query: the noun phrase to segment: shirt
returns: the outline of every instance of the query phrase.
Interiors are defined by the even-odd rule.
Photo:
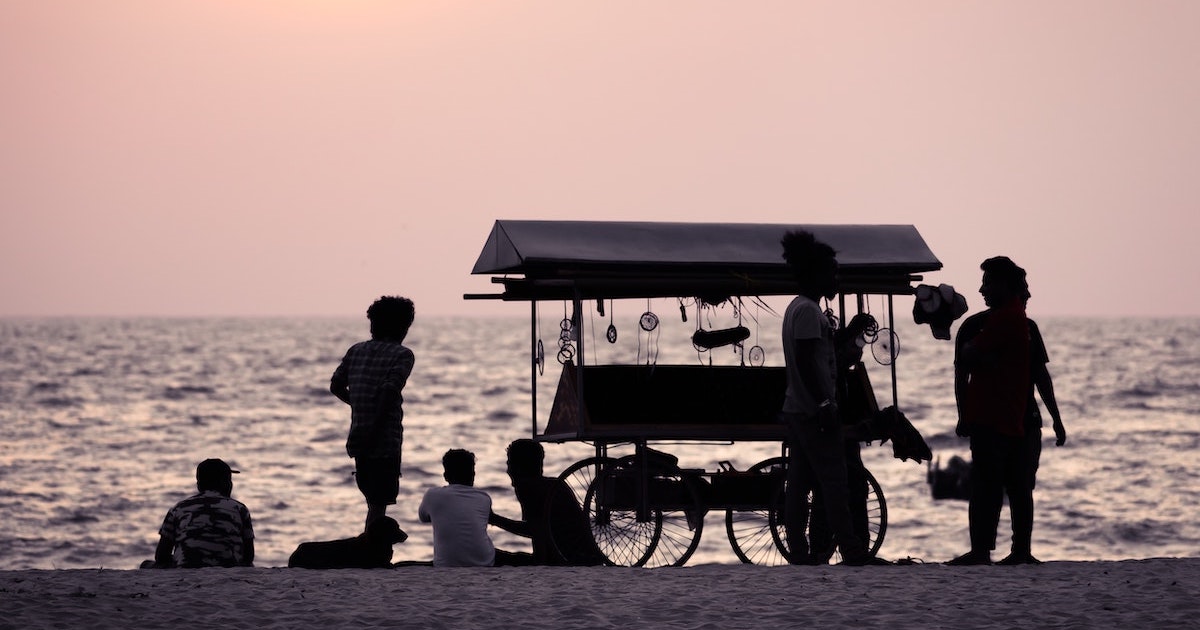
[[[190,568],[215,566],[230,567],[244,564],[244,542],[254,538],[250,514],[245,505],[216,491],[208,490],[183,500],[169,510],[159,530],[159,534],[175,541],[173,556],[177,566]]]
[[[379,409],[378,403],[381,390],[387,385],[401,392],[415,364],[415,357],[411,350],[398,342],[385,339],[374,339],[355,344],[350,348],[333,374],[331,382],[334,387],[348,386],[351,411],[351,425],[346,444],[347,453],[352,457],[388,457],[400,454],[402,440],[403,398],[400,394],[393,409]],[[378,418],[384,419],[377,427]]]
[[[834,393],[834,380],[836,372],[836,361],[833,342],[833,332],[828,318],[816,302],[804,296],[797,296],[789,304],[784,314],[782,332],[786,379],[786,390],[782,412],[815,415],[819,403],[825,398],[825,392]],[[798,361],[814,360],[828,368],[820,371],[821,391],[809,392],[800,377]],[[816,346],[817,357],[795,357],[795,344],[796,340],[816,340],[820,342]]]
[[[451,484],[447,486],[431,488],[426,492],[418,509],[419,520],[433,524],[433,566],[438,567],[456,567],[493,566],[495,550],[487,531],[492,502],[490,496],[484,491],[474,487],[458,484]]]
[[[1030,372],[1030,327],[1022,305],[1018,301],[1006,306],[994,308],[970,317],[960,326],[956,342],[955,365],[964,365],[969,373],[964,408],[964,421],[972,425],[988,428],[1004,435],[1023,436],[1029,399],[1032,395]],[[972,358],[967,362],[963,356],[968,348]]]

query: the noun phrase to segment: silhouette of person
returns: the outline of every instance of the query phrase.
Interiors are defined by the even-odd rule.
[[[232,474],[240,473],[221,459],[206,459],[196,467],[197,494],[176,503],[168,512],[159,530],[160,538],[152,565],[143,562],[143,567],[165,568],[176,567],[188,568],[252,566],[254,558],[254,537],[250,513],[246,506],[230,496],[233,487]]]
[[[544,477],[544,449],[541,444],[531,439],[517,439],[507,447],[507,471],[522,512],[522,521],[514,520],[491,513],[490,523],[508,532],[531,539],[532,559],[535,564],[550,565],[596,566],[606,564],[606,559],[594,540],[586,515],[566,482],[555,477]]]
[[[403,342],[414,319],[415,311],[412,301],[404,297],[384,296],[375,301],[367,310],[371,339],[351,346],[332,375],[330,389],[333,394],[351,407],[351,423],[346,445],[347,454],[354,459],[356,483],[367,503],[366,526],[386,513],[387,507],[396,503],[401,473],[401,450],[403,438],[403,389],[413,369],[415,358],[413,353]]]
[[[830,299],[837,293],[837,263],[835,250],[806,231],[792,231],[782,237],[783,256],[795,276],[798,294],[789,304],[784,315],[782,337],[785,361],[786,391],[780,417],[788,429],[788,460],[785,499],[784,522],[789,548],[789,561],[796,563],[814,563],[820,560],[814,557],[804,536],[808,516],[807,489],[811,487],[846,565],[863,565],[872,561],[862,537],[858,534],[850,511],[845,442],[838,412],[836,384],[837,370],[832,325],[818,303],[821,298]]]
[[[468,567],[528,565],[534,563],[531,554],[508,552],[495,549],[487,531],[492,502],[490,496],[484,491],[474,487],[475,469],[475,455],[469,451],[461,449],[450,449],[443,457],[444,477],[448,485],[427,490],[418,508],[418,516],[421,522],[433,524],[433,567]]]
[[[287,567],[294,568],[323,569],[358,568],[392,568],[393,544],[404,542],[408,537],[395,520],[384,515],[371,522],[367,527],[365,532],[355,537],[330,541],[308,542],[301,543],[289,558]]]
[[[1034,504],[1033,495],[1041,449],[1041,417],[1034,394],[1035,388],[1052,416],[1057,445],[1065,445],[1066,435],[1047,366],[1048,356],[1037,324],[1027,317],[1025,308],[1029,295],[1026,272],[1007,257],[997,256],[982,262],[983,278],[980,289],[988,310],[965,319],[957,334],[955,360],[955,394],[959,412],[956,434],[969,438],[972,456],[971,487],[968,510],[971,550],[948,562],[957,565],[990,564],[1004,497],[1008,496],[1013,533],[1011,553],[998,564],[1008,565],[1040,563],[1031,553]]]

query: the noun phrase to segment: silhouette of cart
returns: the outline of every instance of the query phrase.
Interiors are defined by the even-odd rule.
[[[593,318],[583,316],[593,302],[603,318],[606,301],[670,298],[707,304],[795,294],[794,281],[781,256],[780,240],[788,230],[806,229],[838,251],[841,293],[835,300],[843,323],[851,311],[862,312],[870,295],[886,300],[886,331],[893,330],[893,296],[912,294],[921,274],[942,268],[915,228],[907,225],[807,225],[497,220],[473,270],[503,287],[497,294],[467,294],[465,298],[530,302],[531,310],[532,437],[543,442],[581,441],[594,446],[595,454],[571,465],[558,476],[567,482],[587,517],[594,540],[611,563],[624,566],[682,566],[696,551],[708,512],[725,511],[725,532],[737,557],[745,563],[786,564],[789,548],[782,521],[785,469],[785,429],[777,420],[785,389],[783,367],[765,365],[761,347],[746,348],[746,331],[697,329],[691,343],[734,346],[743,358],[737,365],[661,364],[647,358],[620,364],[591,364],[588,344],[599,338]],[[743,441],[779,443],[781,453],[742,470],[723,460],[714,471],[682,467],[662,446],[670,443],[725,444]],[[564,304],[557,358],[561,366],[552,404],[542,423],[538,408],[538,382],[546,376],[546,350],[539,334],[538,305],[547,302]],[[883,491],[875,477],[863,469],[864,519],[870,552],[878,551],[886,534],[887,514]],[[860,364],[861,409],[843,413],[875,413],[875,396]],[[896,341],[888,334],[885,362],[892,372],[892,402],[896,402]],[[659,323],[649,310],[638,323],[642,330]]]

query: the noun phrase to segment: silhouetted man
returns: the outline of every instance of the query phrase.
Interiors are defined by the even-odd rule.
[[[519,439],[512,442],[507,449],[507,471],[522,511],[522,521],[506,518],[492,513],[489,523],[514,534],[530,538],[533,552],[533,562],[537,564],[556,565],[592,566],[606,564],[606,558],[597,546],[588,523],[587,517],[566,482],[555,477],[544,477],[544,449],[540,443],[530,439]]]
[[[783,320],[782,337],[787,387],[781,416],[789,431],[788,447],[787,490],[785,494],[785,528],[790,549],[789,560],[795,563],[815,563],[803,534],[808,515],[806,496],[809,485],[815,483],[814,494],[820,503],[846,565],[868,564],[872,559],[856,529],[850,512],[843,432],[838,413],[836,383],[837,373],[832,325],[817,301],[833,298],[837,291],[837,263],[835,250],[806,231],[788,232],[782,240],[783,254],[796,279],[798,294],[787,307]]]
[[[414,319],[415,311],[412,301],[402,297],[383,296],[366,310],[372,339],[354,344],[347,352],[332,376],[330,387],[332,393],[351,407],[351,422],[346,448],[348,455],[354,459],[356,483],[367,503],[366,526],[386,513],[387,506],[396,503],[401,473],[401,449],[403,438],[402,392],[415,363],[414,353],[403,342]]]
[[[196,473],[198,494],[181,501],[169,510],[159,530],[160,540],[156,548],[154,568],[182,567],[186,568],[252,566],[254,558],[254,537],[250,513],[245,505],[230,497],[233,485],[231,475],[239,473],[220,459],[206,459],[197,466]]]
[[[448,485],[427,490],[418,509],[418,515],[421,522],[433,524],[433,567],[476,567],[532,564],[532,555],[507,552],[495,549],[487,531],[492,502],[486,491],[473,487],[475,476],[475,455],[463,449],[450,449],[443,457],[444,477]]]
[[[960,327],[956,341],[955,366],[955,393],[959,416],[956,434],[969,438],[972,456],[971,489],[968,512],[971,544],[970,551],[948,562],[957,565],[990,564],[1004,495],[1008,494],[1013,532],[1012,553],[1000,562],[1004,565],[1038,563],[1031,553],[1033,514],[1033,492],[1041,448],[1041,418],[1033,392],[1036,388],[1052,417],[1057,445],[1065,444],[1066,436],[1046,365],[1048,359],[1044,343],[1035,323],[1026,318],[1025,306],[1029,296],[1025,271],[1005,256],[986,259],[981,265],[983,276],[980,291],[989,310],[967,318]]]

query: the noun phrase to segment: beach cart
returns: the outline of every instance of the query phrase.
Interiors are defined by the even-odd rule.
[[[502,291],[463,297],[531,303],[531,437],[542,442],[583,442],[594,446],[594,454],[561,471],[586,515],[595,541],[612,564],[626,566],[682,566],[697,548],[707,513],[724,510],[726,534],[737,557],[748,564],[787,563],[788,545],[782,524],[786,430],[777,420],[786,387],[781,357],[773,366],[748,325],[707,329],[704,309],[724,305],[741,314],[770,296],[794,296],[796,283],[781,256],[781,239],[788,230],[806,229],[837,250],[841,293],[830,303],[830,317],[843,328],[853,315],[869,310],[871,298],[885,304],[886,317],[864,335],[875,357],[891,371],[892,406],[897,407],[893,296],[913,294],[921,273],[942,268],[916,229],[908,225],[816,225],[504,220],[496,221],[471,273],[489,275]],[[643,340],[668,328],[648,305],[631,328],[639,335],[636,355],[621,361],[599,362],[600,346],[617,341],[611,314],[620,304],[649,305],[655,299],[670,303],[675,326],[689,333],[678,336],[697,360],[662,362]],[[779,454],[740,470],[723,460],[712,470],[681,467],[668,448],[674,444],[719,445],[745,441],[779,443]],[[869,549],[877,552],[886,532],[886,502],[878,481],[863,469]],[[863,414],[878,412],[875,397],[860,363],[859,394]],[[544,340],[538,308],[560,309],[564,316]],[[539,408],[538,386],[545,378],[545,391],[555,392],[549,408]],[[725,366],[711,359],[716,347],[734,360]],[[764,334],[779,337],[779,326],[771,326]]]

